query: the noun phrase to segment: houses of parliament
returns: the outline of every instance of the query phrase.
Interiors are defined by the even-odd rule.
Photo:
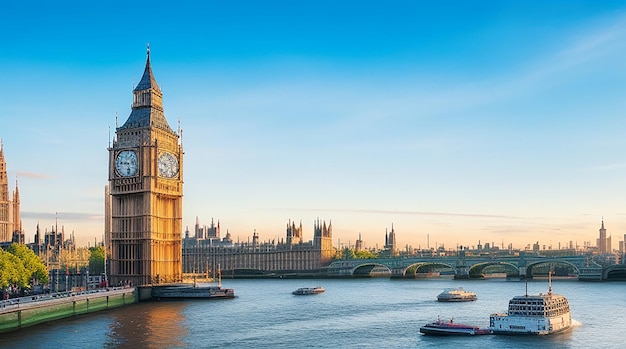
[[[287,223],[285,231],[285,237],[277,241],[273,240],[265,241],[260,240],[256,230],[253,234],[252,240],[243,242],[239,241],[233,242],[228,231],[225,237],[221,238],[219,222],[216,226],[212,220],[210,227],[200,227],[197,217],[193,235],[187,228],[183,242],[183,268],[185,273],[204,274],[214,276],[219,266],[225,277],[247,277],[277,275],[304,275],[325,274],[324,268],[330,264],[335,255],[335,251],[332,245],[332,223],[318,219],[313,222],[313,240],[304,241],[302,221],[297,225],[293,220]]]

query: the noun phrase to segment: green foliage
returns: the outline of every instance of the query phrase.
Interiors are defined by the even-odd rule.
[[[342,249],[342,255],[343,259],[354,259],[355,257],[355,253],[354,249],[351,249],[346,247]]]
[[[93,247],[89,249],[91,253],[89,259],[89,273],[92,275],[98,275],[104,273],[105,253],[104,249],[101,245],[97,247]]]
[[[368,250],[364,250],[356,251],[351,248],[345,247],[337,252],[335,259],[374,259],[379,257],[375,254]]]
[[[361,250],[355,252],[355,258],[358,259],[373,259],[378,258],[378,256],[370,251],[368,250]]]
[[[18,261],[20,261],[23,269],[21,269],[22,276],[19,278],[25,281],[17,286],[23,288],[29,288],[35,280],[40,284],[44,284],[48,282],[48,273],[47,268],[40,257],[36,255],[33,251],[26,246],[22,244],[13,243],[8,247],[7,251],[16,257]]]
[[[17,286],[22,288],[27,286],[29,281],[27,273],[23,263],[18,257],[11,253],[0,249],[0,288],[5,289],[11,285]]]

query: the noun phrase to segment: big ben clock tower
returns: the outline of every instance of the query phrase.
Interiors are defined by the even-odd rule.
[[[124,124],[116,129],[116,136],[109,148],[109,184],[107,189],[106,228],[107,251],[109,266],[108,274],[110,285],[126,284],[141,285],[177,282],[182,281],[182,193],[183,177],[182,168],[183,152],[179,133],[171,129],[164,115],[161,91],[153,75],[150,60],[150,51],[148,46],[145,69],[141,80],[133,91],[132,111]]]

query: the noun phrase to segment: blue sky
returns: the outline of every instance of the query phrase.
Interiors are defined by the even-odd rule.
[[[150,42],[153,71],[162,90],[166,117],[174,129],[180,117],[184,144],[184,225],[192,227],[197,215],[204,225],[214,218],[237,239],[247,240],[256,228],[262,240],[283,239],[288,220],[303,221],[305,239],[311,239],[314,219],[332,220],[335,245],[353,243],[360,232],[366,245],[383,247],[385,232],[393,223],[400,247],[474,246],[480,241],[522,247],[535,242],[554,248],[569,242],[594,245],[603,216],[615,249],[626,232],[626,117],[626,5],[609,1],[531,1],[520,3],[501,1],[400,1],[383,4],[373,1],[227,1],[185,2],[175,3],[82,2],[3,4],[0,13],[0,134],[3,141],[11,187],[19,180],[24,230],[31,242],[37,222],[49,229],[57,220],[83,244],[102,239],[104,203],[110,133],[114,132],[116,112],[121,125],[129,115],[133,89],[144,71],[146,44]]]

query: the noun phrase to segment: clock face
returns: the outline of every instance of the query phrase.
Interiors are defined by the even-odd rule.
[[[159,175],[163,177],[169,178],[173,178],[178,174],[179,170],[179,166],[178,161],[175,156],[170,153],[164,153],[158,157],[158,167]]]
[[[133,176],[137,173],[138,167],[137,155],[134,151],[130,150],[124,150],[117,155],[115,165],[117,172],[120,176],[126,177]]]

